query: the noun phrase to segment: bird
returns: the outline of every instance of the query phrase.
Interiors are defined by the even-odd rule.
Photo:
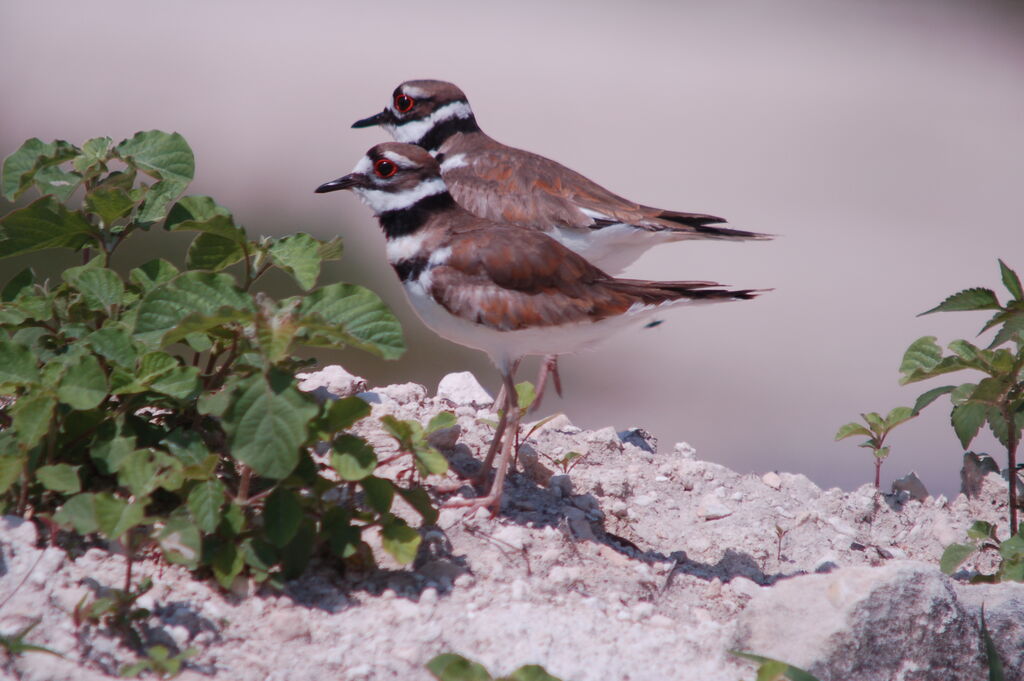
[[[456,202],[473,215],[542,231],[612,275],[620,272],[652,246],[675,241],[712,239],[736,241],[769,239],[773,236],[724,226],[725,219],[711,215],[667,210],[642,205],[613,193],[583,175],[549,158],[497,142],[480,129],[465,93],[453,83],[437,80],[408,80],[394,89],[390,103],[378,114],[354,122],[354,129],[381,125],[397,141],[421,146],[437,157],[444,180]],[[534,409],[539,407],[548,374],[552,376],[557,394],[562,393],[555,357],[547,357],[542,364]]]
[[[514,372],[520,358],[531,355],[561,355],[589,348],[617,332],[645,325],[670,306],[753,299],[762,289],[727,290],[710,281],[679,281],[657,282],[612,277],[542,231],[475,216],[457,203],[442,177],[441,165],[423,147],[390,141],[371,148],[349,174],[316,187],[316,194],[350,189],[373,211],[385,235],[387,260],[399,278],[415,311],[429,328],[450,341],[485,352],[499,371],[505,391],[504,407],[478,479],[485,480],[497,455],[496,475],[485,497],[448,501],[448,506],[487,507],[497,514],[512,446],[521,414],[515,397]]]

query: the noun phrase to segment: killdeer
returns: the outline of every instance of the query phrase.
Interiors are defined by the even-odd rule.
[[[485,218],[540,230],[608,272],[617,273],[636,260],[647,249],[660,243],[702,239],[739,240],[766,240],[772,236],[721,226],[726,220],[712,215],[672,211],[645,206],[618,196],[584,176],[548,158],[497,142],[480,130],[465,93],[452,83],[435,80],[411,80],[401,84],[393,91],[392,100],[382,112],[352,124],[356,128],[381,125],[398,141],[415,144],[428,150],[440,161],[441,173],[454,199],[470,213]],[[549,372],[559,395],[562,391],[554,356],[545,358],[538,381],[538,398],[533,408],[538,408]]]
[[[505,394],[504,409],[481,471],[486,477],[500,447],[496,476],[485,498],[450,502],[451,506],[486,506],[497,512],[513,441],[520,418],[513,381],[516,362],[525,355],[561,355],[589,347],[620,330],[643,325],[670,306],[754,298],[758,290],[726,290],[706,281],[652,282],[611,277],[545,233],[478,217],[459,207],[442,178],[440,165],[426,150],[413,145],[391,142],[372,147],[351,173],[316,188],[317,194],[350,188],[374,211],[385,234],[387,260],[402,282],[411,304],[428,327],[451,341],[486,352],[501,373]]]

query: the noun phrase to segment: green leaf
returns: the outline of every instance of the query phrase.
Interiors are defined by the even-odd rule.
[[[925,392],[918,397],[913,408],[913,412],[917,414],[926,407],[936,400],[940,396],[953,392],[956,386],[941,386]]]
[[[263,514],[266,536],[273,545],[279,548],[286,546],[294,539],[303,518],[302,506],[296,493],[290,489],[279,486],[267,499]]]
[[[950,296],[937,306],[919,314],[919,316],[941,311],[966,311],[992,309],[1000,309],[1000,305],[994,292],[986,288],[969,288]]]
[[[426,429],[426,433],[430,434],[443,429],[451,427],[457,424],[457,419],[454,413],[445,411],[439,413],[432,418],[429,422]]]
[[[520,383],[515,386],[517,395],[517,403],[520,409],[525,411],[529,409],[536,399],[536,390],[532,383],[527,381]]]
[[[968,537],[974,539],[980,540],[987,539],[995,539],[995,528],[991,523],[984,521],[975,521],[967,531]]]
[[[252,570],[258,581],[262,581],[261,577],[266,577],[280,559],[278,552],[270,543],[256,538],[248,538],[241,543],[241,549],[245,562]]]
[[[211,557],[210,563],[216,580],[226,590],[230,590],[232,584],[244,567],[244,556],[233,543],[222,543],[216,549]]]
[[[343,251],[343,246],[341,237],[335,237],[334,239],[324,242],[322,241],[318,243],[318,250],[321,261],[330,261],[340,259]]]
[[[439,681],[492,681],[492,677],[483,666],[457,654],[445,653],[436,656],[426,663],[426,669]]]
[[[165,228],[172,231],[180,224],[188,221],[199,222],[205,222],[216,216],[232,218],[231,212],[225,207],[220,205],[211,197],[202,195],[190,195],[181,198],[170,210],[165,224]]]
[[[191,430],[178,429],[169,433],[160,443],[167,448],[169,452],[186,466],[197,466],[202,465],[210,454],[209,450],[198,433]]]
[[[351,524],[351,515],[339,507],[332,507],[324,515],[322,519],[323,530],[328,539],[331,551],[341,558],[347,558],[356,553],[361,542],[361,528]]]
[[[777,669],[788,681],[819,681],[819,679],[802,669],[779,661],[771,658],[735,650],[728,650],[730,654],[758,663],[762,670],[766,665],[770,665],[768,669],[774,673]],[[774,681],[775,677],[770,676],[766,678],[770,681]],[[758,681],[763,681],[759,673]]]
[[[449,465],[447,459],[437,450],[426,442],[421,436],[421,441],[416,443],[413,449],[417,469],[420,475],[425,476],[432,474],[443,475],[448,469]]]
[[[1004,561],[1019,561],[1024,559],[1024,536],[1018,533],[1012,536],[1006,540],[1000,543],[999,552]]]
[[[241,381],[224,416],[224,425],[228,435],[228,444],[233,456],[250,466],[258,475],[275,479],[283,479],[294,470],[299,458],[299,449],[307,439],[307,424],[319,410],[306,395],[297,390],[293,377],[282,372],[271,372],[269,376],[257,374]]]
[[[942,348],[938,345],[934,336],[926,336],[918,339],[911,344],[905,352],[899,369],[900,373],[909,374],[916,372],[927,372],[935,368],[942,359]]]
[[[283,574],[286,579],[294,579],[300,576],[305,570],[312,555],[316,539],[316,530],[311,519],[303,518],[293,539],[282,551],[282,560]]]
[[[331,460],[333,468],[344,481],[359,481],[371,475],[377,466],[377,458],[373,448],[363,438],[347,434],[343,434],[334,440]]]
[[[953,574],[963,562],[967,560],[978,548],[976,544],[952,544],[946,547],[940,560],[940,568],[943,573],[949,575]]]
[[[861,415],[868,424],[873,433],[877,433],[880,434],[885,432],[886,428],[884,420],[881,415],[875,412],[871,412]]]
[[[90,348],[110,362],[122,367],[134,369],[138,355],[133,343],[129,329],[123,324],[112,324],[108,324],[86,336],[84,340]]]
[[[99,187],[85,196],[84,206],[87,211],[96,215],[102,220],[104,226],[108,228],[118,220],[127,216],[135,206],[137,202],[126,190],[118,187]]]
[[[1002,282],[1016,301],[1024,301],[1024,289],[1022,289],[1021,281],[1015,271],[1011,269],[1000,259],[999,261]]]
[[[144,498],[157,487],[157,476],[158,468],[151,453],[146,450],[140,449],[132,452],[122,461],[118,468],[118,484],[125,488],[136,498]]]
[[[24,291],[30,291],[32,286],[35,282],[36,278],[34,270],[30,267],[26,267],[8,281],[0,293],[0,301],[7,302],[13,301]]]
[[[108,393],[107,377],[95,356],[90,354],[85,354],[67,368],[57,392],[60,401],[76,409],[83,410],[92,409],[101,404]]]
[[[406,489],[397,485],[395,489],[402,498],[420,514],[424,525],[431,525],[436,523],[438,518],[438,510],[434,507],[431,499],[428,493],[422,487],[415,487],[410,489]]]
[[[0,494],[6,493],[21,475],[27,460],[27,455],[14,455],[15,450],[10,441],[12,439],[9,431],[0,432]]]
[[[9,410],[12,417],[12,429],[16,440],[25,449],[31,448],[41,441],[50,429],[52,416],[56,405],[56,400],[50,392],[33,391],[19,398]]]
[[[9,200],[14,200],[32,184],[35,174],[41,169],[70,160],[78,154],[78,149],[65,141],[61,140],[49,143],[44,143],[36,137],[25,141],[19,149],[5,159],[2,171],[2,182],[3,196]]]
[[[39,169],[34,175],[34,182],[40,194],[51,194],[61,201],[66,202],[82,182],[82,177],[79,173],[63,169],[59,165],[53,164]]]
[[[949,349],[968,364],[973,366],[978,365],[979,349],[968,341],[960,339],[952,342],[948,345]]]
[[[507,678],[506,676],[507,681],[562,681],[558,678],[550,674],[540,665],[525,665],[513,671]]]
[[[219,480],[215,478],[198,483],[188,495],[188,511],[196,521],[196,525],[206,533],[213,533],[220,522],[220,507],[224,505],[224,484]]]
[[[317,240],[305,233],[299,233],[294,235],[283,237],[272,244],[269,249],[269,254],[272,262],[278,267],[291,274],[302,289],[308,291],[314,286],[320,273],[321,263],[320,245]]]
[[[111,270],[104,267],[86,265],[65,270],[62,276],[66,282],[81,293],[89,309],[99,311],[121,303],[124,295],[124,284],[118,275]]]
[[[23,254],[50,248],[68,248],[76,250],[94,239],[94,229],[80,213],[69,211],[58,200],[51,196],[45,196],[26,207],[9,213],[0,219],[0,258]]]
[[[963,448],[967,449],[985,421],[988,409],[984,404],[970,402],[954,407],[951,413],[951,422]]]
[[[159,285],[169,281],[180,272],[175,266],[163,259],[154,259],[137,268],[132,269],[129,274],[130,279],[135,283],[146,293]]]
[[[383,548],[398,562],[403,565],[411,563],[415,559],[418,548],[421,542],[421,537],[417,531],[406,524],[401,518],[391,517],[389,522],[384,525],[381,532]]]
[[[200,531],[190,519],[183,516],[169,518],[157,536],[157,541],[165,559],[169,562],[183,565],[193,570],[199,566],[202,548]]]
[[[890,430],[896,426],[901,424],[915,417],[917,414],[912,408],[906,407],[896,407],[889,412],[885,419],[886,430]]]
[[[252,313],[254,308],[251,298],[235,286],[234,280],[230,275],[209,272],[187,271],[169,281],[150,290],[140,304],[136,321],[135,334],[148,342],[160,339],[189,315],[196,314],[206,316],[227,315],[237,311]]]
[[[81,534],[89,534],[100,530],[100,526],[96,517],[95,495],[90,493],[80,493],[67,500],[59,510],[53,516],[54,521],[60,525],[72,527]]]
[[[121,142],[115,150],[121,158],[159,180],[151,186],[148,194],[136,218],[140,222],[154,222],[163,219],[171,202],[182,193],[194,176],[194,155],[188,144],[180,134],[154,130],[138,133],[130,139]]]
[[[308,345],[332,347],[341,344],[351,345],[386,359],[394,359],[404,354],[405,346],[399,322],[377,295],[362,287],[340,283],[322,287],[304,297],[299,309],[300,332]]]
[[[1002,662],[997,649],[988,629],[986,625],[984,604],[981,609],[980,622],[980,627],[987,659],[989,666],[989,681],[1005,681],[1005,674]]]
[[[40,467],[36,472],[36,476],[46,489],[67,494],[73,494],[81,491],[81,483],[77,472],[79,467],[66,464],[56,464]]]
[[[122,465],[135,450],[135,442],[134,438],[115,436],[95,442],[90,451],[90,457],[97,465],[101,473],[109,475],[116,474]]]
[[[87,140],[82,146],[80,154],[72,160],[76,170],[90,177],[101,172],[105,166],[105,162],[109,157],[109,151],[112,141],[110,137],[98,137]]]
[[[187,265],[189,269],[200,270],[218,271],[244,259],[245,253],[241,246],[233,241],[213,234],[201,233],[194,239],[188,250],[187,257]]]
[[[36,359],[31,350],[21,344],[0,338],[0,384],[12,384],[18,386],[39,382],[40,376]]]
[[[320,425],[320,430],[324,433],[331,434],[339,432],[348,428],[371,413],[371,408],[369,404],[355,395],[330,402],[326,409]]]
[[[855,422],[850,422],[840,427],[835,436],[835,442],[855,435],[867,437],[872,437],[872,433],[862,424]]]
[[[390,480],[373,477],[369,477],[360,481],[360,484],[364,490],[368,505],[379,513],[385,513],[390,510],[394,495],[394,487]]]
[[[255,318],[256,337],[262,354],[270,364],[276,364],[287,356],[297,329],[293,314],[294,304],[284,304],[280,309],[274,310],[271,302],[265,300]]]
[[[129,503],[108,493],[95,494],[95,515],[99,530],[111,539],[119,539],[129,530],[144,523],[145,519],[143,503],[139,502]]]
[[[153,380],[149,386],[151,390],[178,399],[185,400],[190,398],[201,390],[200,373],[198,368],[191,366],[177,366],[169,372]]]

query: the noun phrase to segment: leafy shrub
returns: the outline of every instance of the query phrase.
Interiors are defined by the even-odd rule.
[[[64,271],[60,281],[39,281],[30,268],[13,275],[0,291],[0,511],[31,515],[49,524],[121,543],[130,562],[124,591],[130,591],[131,562],[141,549],[156,546],[166,560],[212,574],[226,588],[242,573],[273,582],[300,575],[314,551],[326,550],[345,560],[373,561],[362,533],[373,527],[382,533],[384,549],[403,563],[414,557],[420,535],[391,509],[397,494],[431,524],[437,516],[425,492],[412,478],[406,487],[377,476],[378,456],[366,441],[345,431],[371,411],[355,396],[323,405],[296,388],[295,369],[307,363],[295,356],[298,347],[355,347],[388,360],[405,351],[399,323],[375,294],[358,286],[340,283],[316,287],[322,262],[341,257],[341,240],[322,241],[307,234],[251,239],[228,210],[207,196],[181,196],[194,175],[194,157],[181,135],[149,130],[115,145],[110,138],[93,138],[81,146],[31,139],[3,162],[2,194],[12,201],[33,187],[44,196],[0,218],[0,258],[60,247],[80,253],[82,264]],[[163,258],[154,259],[123,274],[110,266],[122,243],[161,224],[165,230],[196,232],[182,270]],[[396,421],[385,426],[402,433],[419,475],[444,472],[448,463],[426,445],[420,425]],[[303,293],[278,301],[254,288],[260,277],[274,267],[289,274]],[[330,442],[328,462],[316,462],[310,450],[317,442]],[[77,209],[67,206],[80,189],[83,196]]]
[[[835,437],[836,442],[856,435],[869,438],[858,446],[870,449],[874,457],[875,472],[874,483],[876,489],[880,487],[880,475],[881,465],[890,453],[890,447],[884,444],[887,437],[893,428],[917,416],[915,411],[906,407],[895,407],[883,418],[879,413],[873,412],[861,414],[864,424],[852,422],[840,427]]]
[[[965,451],[985,423],[1006,449],[1008,458],[1010,535],[1017,535],[1017,468],[1016,453],[1024,425],[1024,289],[1017,274],[1000,259],[1001,279],[1011,297],[1002,305],[995,292],[986,288],[969,288],[952,295],[937,306],[925,312],[991,310],[996,312],[983,327],[980,333],[997,329],[987,348],[980,348],[965,340],[956,340],[947,345],[951,355],[945,355],[933,336],[920,337],[907,349],[900,367],[901,385],[967,369],[981,372],[986,376],[976,383],[943,386],[927,391],[918,398],[913,411],[918,412],[941,396],[948,394],[952,402],[951,423]]]
[[[538,665],[525,665],[513,671],[510,675],[501,677],[495,680],[485,667],[460,655],[451,653],[444,653],[434,657],[426,665],[429,672],[439,681],[562,681],[557,677],[551,675],[542,667]]]
[[[1018,533],[1001,542],[996,537],[995,527],[988,522],[976,521],[968,530],[968,543],[952,544],[946,547],[940,562],[940,569],[947,574],[952,574],[973,554],[982,550],[997,551],[999,555],[999,565],[996,572],[990,575],[976,575],[971,579],[972,583],[1010,581],[1024,582],[1024,534]]]

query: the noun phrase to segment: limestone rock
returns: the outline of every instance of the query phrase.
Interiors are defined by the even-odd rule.
[[[911,472],[906,475],[892,482],[891,488],[893,493],[904,492],[909,494],[910,499],[919,501],[923,501],[930,496],[925,486],[915,472]]]
[[[494,400],[490,395],[479,383],[473,374],[468,371],[447,374],[442,378],[438,385],[436,394],[438,398],[446,400],[457,406],[469,406],[482,407],[492,405]]]
[[[346,397],[365,391],[368,384],[364,378],[351,374],[339,365],[330,365],[314,372],[297,374],[295,378],[299,380],[298,389],[312,393],[321,401]]]

